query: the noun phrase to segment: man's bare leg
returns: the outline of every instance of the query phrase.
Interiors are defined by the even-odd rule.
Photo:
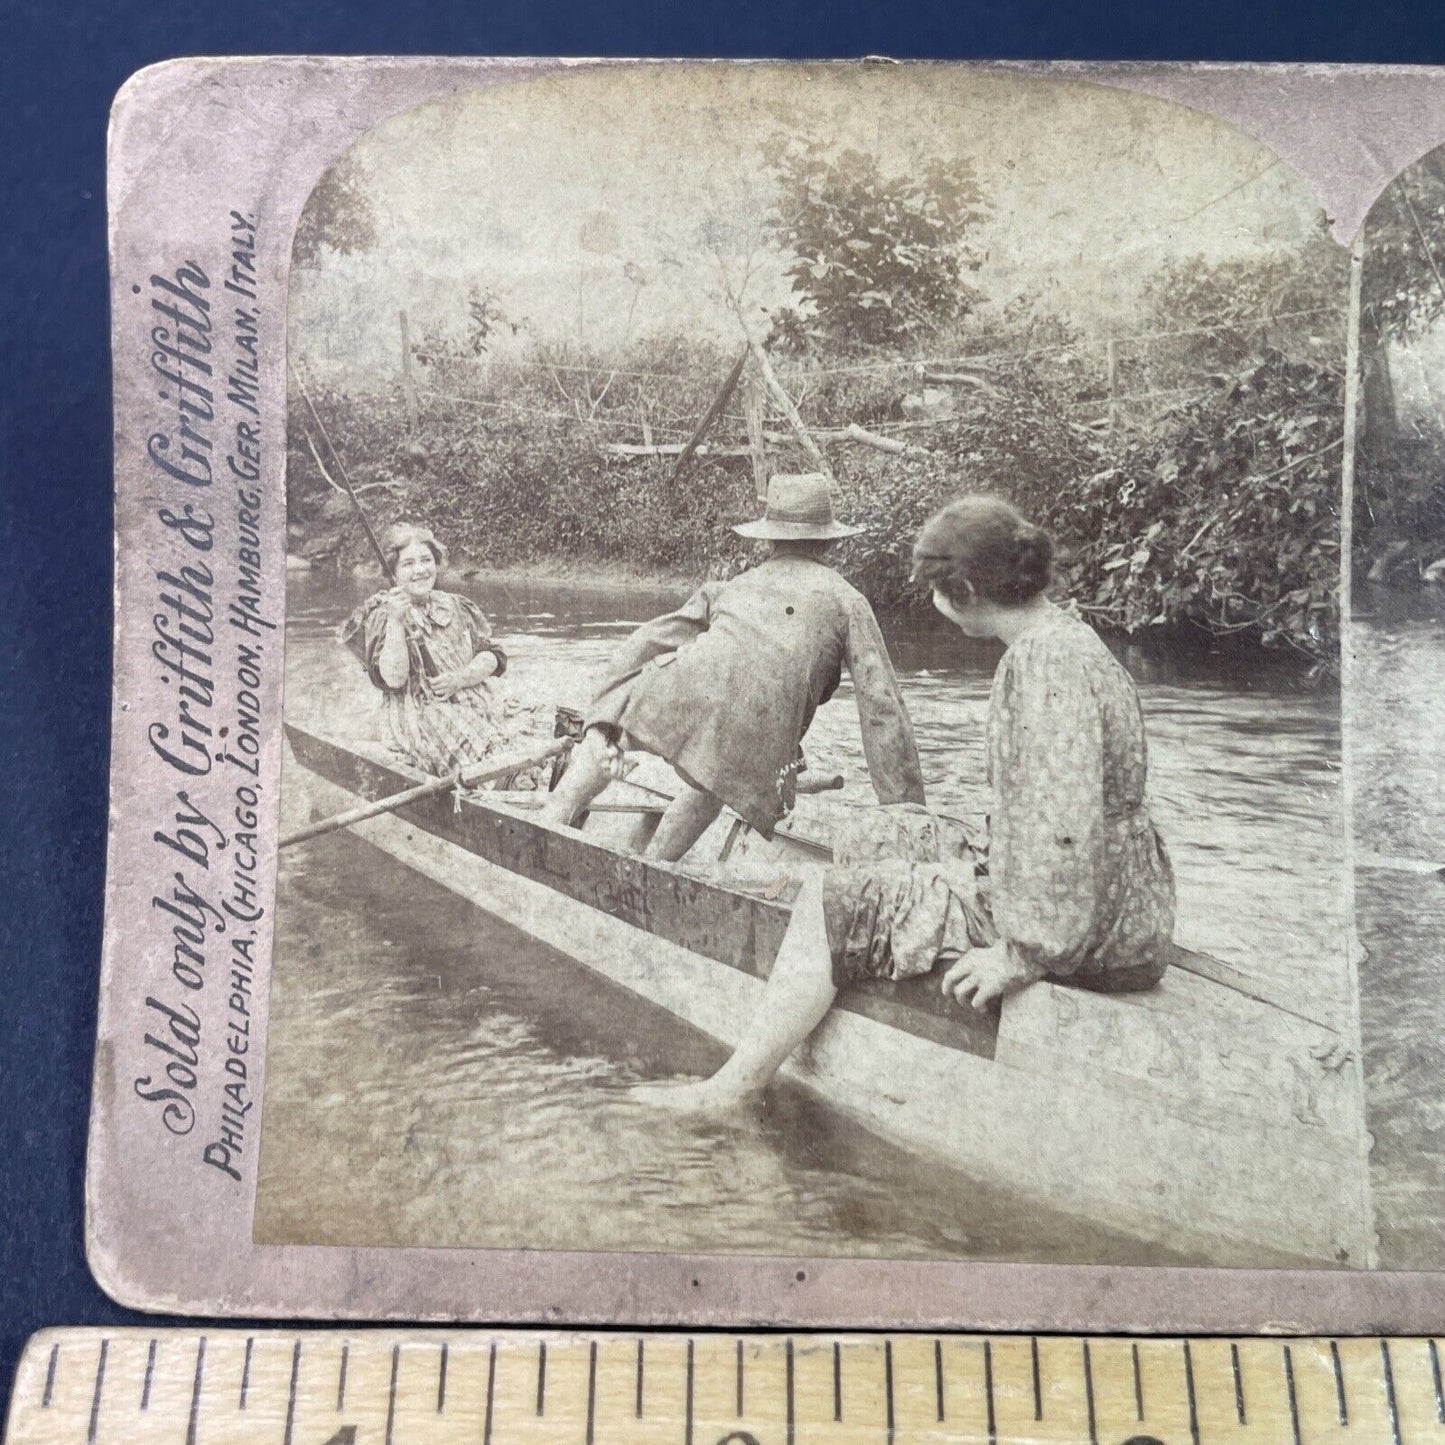
[[[555,825],[574,826],[576,820],[591,802],[602,792],[614,778],[613,762],[615,752],[600,729],[589,728],[582,740],[572,751],[569,763],[556,789],[549,794],[539,814],[541,820]]]
[[[718,816],[723,805],[721,799],[705,790],[683,783],[679,792],[662,816],[657,829],[646,851],[646,856],[665,861],[677,861],[686,854]]]
[[[765,988],[734,1054],[712,1078],[683,1084],[644,1085],[632,1090],[632,1097],[646,1104],[692,1113],[724,1112],[756,1103],[782,1064],[821,1022],[836,996],[823,910],[821,877],[808,880],[794,905],[791,920]]]

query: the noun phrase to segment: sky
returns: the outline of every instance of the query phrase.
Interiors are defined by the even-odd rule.
[[[468,288],[488,287],[531,335],[600,346],[691,332],[720,340],[739,335],[723,287],[742,293],[751,315],[788,298],[783,263],[764,229],[773,189],[759,144],[778,129],[876,153],[886,173],[906,173],[931,160],[971,168],[991,208],[976,237],[986,259],[972,282],[996,303],[1024,293],[1083,323],[1125,320],[1142,278],[1167,259],[1197,255],[1213,261],[1293,245],[1316,225],[1320,206],[1305,182],[1263,145],[1230,126],[1184,107],[1100,86],[1005,71],[931,66],[784,66],[699,64],[572,72],[492,86],[405,112],[359,138],[347,157],[372,201],[376,246],[358,256],[325,255],[320,267],[292,274],[292,346],[315,367],[394,368],[400,354],[396,310],[407,309],[414,333],[462,328]]]

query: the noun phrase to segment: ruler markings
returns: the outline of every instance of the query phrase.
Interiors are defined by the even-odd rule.
[[[1192,1354],[1190,1343],[1186,1339],[1183,1352],[1186,1395],[1189,1418],[1190,1434],[1192,1445],[1201,1445],[1201,1442]]]
[[[1304,1445],[1342,1432],[1366,1445],[1411,1445],[1445,1423],[1445,1373],[1439,1340],[1187,1340],[1146,1342],[1075,1337],[1079,1354],[1050,1355],[1052,1438],[1099,1445],[1177,1440],[1203,1445],[1234,1437],[1229,1414],[1251,1438]],[[1023,1361],[1039,1357],[1036,1414],[1043,1416],[1043,1342],[982,1337],[969,1341],[982,1357],[985,1428],[972,1435],[973,1365],[951,1380],[944,1348],[961,1337],[785,1338],[761,1378],[748,1364],[749,1339],[723,1335],[719,1351],[691,1336],[659,1366],[670,1403],[659,1417],[655,1445],[750,1445],[854,1438],[828,1432],[828,1362],[832,1364],[834,1425],[843,1425],[843,1366],[866,1364],[854,1385],[857,1438],[900,1442],[919,1430],[948,1439],[943,1424],[991,1445],[1023,1445],[1031,1395]],[[122,1411],[136,1407],[174,1423],[156,1443],[279,1445],[276,1407],[285,1381],[284,1445],[317,1445],[334,1425],[318,1430],[310,1412],[330,1410],[326,1366],[300,1376],[305,1335],[291,1337],[290,1371],[270,1367],[268,1335],[210,1331],[206,1334],[79,1331],[36,1348],[27,1405],[12,1418],[11,1445],[66,1441],[91,1445],[125,1437]],[[644,1404],[626,1385],[625,1340],[618,1340],[622,1378],[598,1369],[606,1334],[537,1339],[520,1332],[488,1341],[485,1416],[473,1418],[469,1360],[481,1358],[483,1341],[390,1336],[328,1341],[340,1353],[335,1408],[362,1412],[327,1444],[370,1439],[377,1445],[440,1445],[441,1440],[509,1445],[529,1407],[528,1364],[537,1368],[546,1439],[597,1445],[628,1441],[616,1417]],[[748,1408],[768,1410],[766,1372],[783,1364],[784,1427],[771,1437],[742,1427]],[[1243,1360],[1279,1361],[1278,1391],[1264,1378],[1245,1389]],[[545,1358],[566,1345],[548,1409]],[[522,1377],[498,1395],[498,1353]],[[1143,1378],[1172,1352],[1181,1375]],[[400,1359],[412,1343],[415,1368],[403,1383]],[[353,1345],[364,1374],[346,1388]],[[708,1428],[732,1407],[739,1424]],[[161,1345],[175,1352],[165,1370],[157,1369]],[[436,1349],[435,1412],[428,1375]],[[434,1416],[457,1417],[454,1425],[422,1425]],[[586,1391],[581,1390],[582,1341],[586,1341]],[[639,1361],[646,1361],[646,1339],[635,1339]],[[450,1343],[462,1348],[455,1374]]]
[[[88,1445],[95,1445],[97,1435],[102,1395],[109,1343],[108,1339],[102,1338],[100,1346],[86,1440]]]
[[[595,1426],[597,1344],[594,1338],[589,1345],[588,1391],[587,1395],[585,1441],[587,1445],[594,1445]]]
[[[1283,1364],[1294,1445],[1302,1445],[1300,1423],[1291,1348],[1287,1343],[1283,1348]]]
[[[199,1414],[207,1339],[201,1335],[198,1345],[192,1391],[192,1395],[186,1435],[186,1445],[196,1445],[199,1420]]]
[[[1441,1424],[1445,1424],[1445,1387],[1442,1383],[1441,1363],[1437,1341],[1432,1337],[1428,1342],[1428,1354],[1430,1362],[1436,1407],[1437,1419]]]
[[[884,1345],[885,1428],[889,1445],[893,1445],[895,1436],[894,1386],[892,1344],[891,1340],[885,1339]]]
[[[539,1417],[543,1417],[545,1410],[545,1396],[547,1353],[546,1340],[539,1341],[537,1385],[535,1413]]]
[[[143,1382],[140,1404],[140,1411],[148,1412],[158,1347],[158,1339],[152,1338],[149,1343],[146,1367]]]
[[[1247,1424],[1246,1408],[1239,1353],[1237,1342],[1231,1342],[1230,1350],[1236,1414],[1238,1423],[1242,1426]]]
[[[384,1445],[393,1445],[393,1437],[400,1355],[400,1343],[393,1345],[391,1353],[391,1364],[384,1441]]]
[[[1034,1421],[1042,1421],[1042,1410],[1043,1402],[1042,1397],[1039,1346],[1038,1337],[1035,1335],[1030,1337],[1032,1378],[1034,1413]]]
[[[639,1337],[637,1344],[636,1367],[635,1418],[639,1419],[643,1418],[644,1410],[644,1363],[645,1341]]]
[[[1349,1415],[1345,1383],[1339,1348],[1337,1339],[1330,1339],[1330,1352],[1335,1385],[1338,1421],[1342,1427],[1349,1427]]]
[[[984,1340],[984,1374],[987,1436],[989,1445],[997,1445],[997,1428],[994,1391],[991,1345],[989,1339]]]
[[[1385,1393],[1388,1413],[1394,1445],[1403,1445],[1389,1344],[1388,1339],[1381,1339],[1380,1343]]]
[[[795,1404],[794,1381],[794,1347],[792,1337],[787,1337],[785,1349],[785,1403],[786,1437],[787,1445],[795,1445]]]
[[[497,1343],[494,1339],[490,1345],[483,1434],[483,1445],[490,1445],[492,1434],[497,1347]],[[640,1372],[639,1374],[639,1414],[640,1412]]]
[[[46,1380],[42,1400],[42,1408],[47,1409],[51,1407],[58,1362],[60,1346],[57,1342],[51,1349],[48,1362]]]
[[[685,1429],[684,1433],[685,1445],[692,1445],[693,1436],[695,1352],[693,1338],[688,1338],[686,1348],[685,1407]]]
[[[283,1439],[283,1445],[293,1445],[294,1430],[297,1390],[302,1341],[299,1335],[293,1345]],[[343,1347],[343,1378],[342,1389],[344,1392],[344,1373],[345,1347]]]

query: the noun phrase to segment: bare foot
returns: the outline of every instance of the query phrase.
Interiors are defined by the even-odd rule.
[[[755,1107],[761,1096],[757,1091],[721,1084],[715,1077],[686,1082],[638,1085],[629,1091],[629,1098],[643,1105],[679,1113],[710,1116],[730,1114]]]

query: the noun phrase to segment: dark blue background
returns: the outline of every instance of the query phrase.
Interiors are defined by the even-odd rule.
[[[110,98],[127,75],[152,61],[186,54],[343,53],[827,56],[1298,60],[1445,62],[1445,7],[1436,0],[1389,4],[1190,3],[1056,4],[1033,0],[871,0],[737,0],[725,5],[507,0],[503,3],[373,0],[351,6],[290,0],[60,5],[26,0],[0,6],[0,501],[0,1045],[0,1394],[26,1335],[43,1325],[118,1322],[132,1317],[104,1299],[86,1271],[82,1239],[83,1162],[100,939],[109,692],[111,549],[109,368],[103,146]]]

